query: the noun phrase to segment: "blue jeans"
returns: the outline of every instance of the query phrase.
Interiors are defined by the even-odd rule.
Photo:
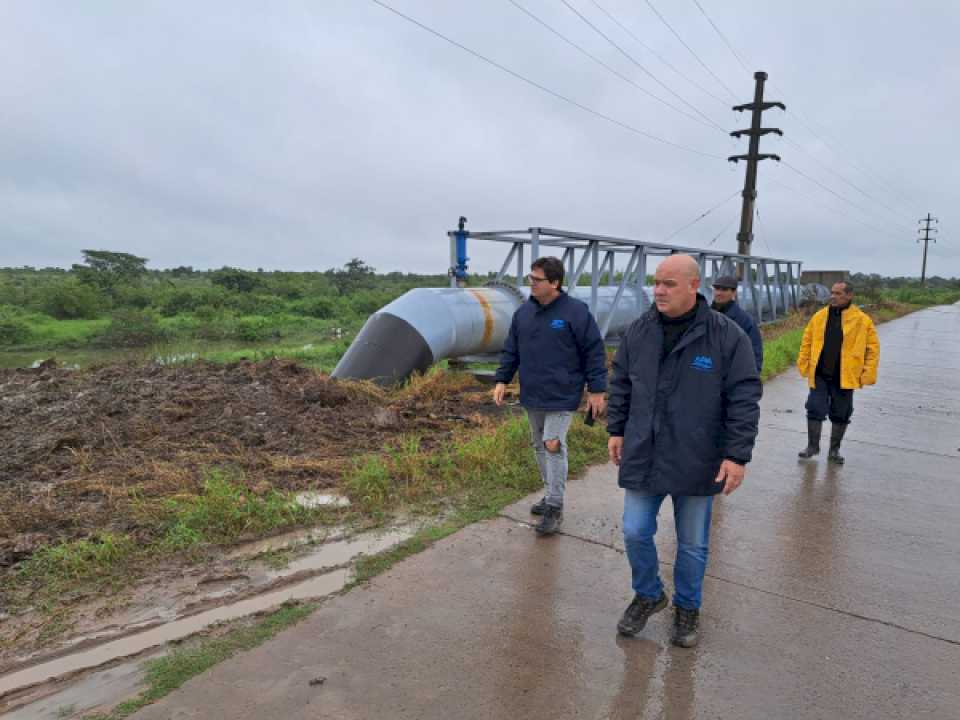
[[[702,588],[709,551],[709,535],[713,496],[673,496],[674,516],[677,538],[677,555],[674,570],[674,606],[686,609],[699,609],[702,597]],[[657,514],[666,495],[649,495],[626,489],[623,519],[623,527],[626,550],[632,573],[632,585],[634,592],[642,597],[658,599],[663,591],[663,584],[660,578],[657,551],[654,539],[657,529]]]

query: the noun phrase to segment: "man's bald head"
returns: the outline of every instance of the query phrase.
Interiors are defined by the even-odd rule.
[[[700,279],[700,271],[699,264],[691,255],[677,254],[669,256],[662,261],[659,267],[668,272],[674,272],[683,273],[691,278]]]
[[[697,293],[700,283],[700,272],[699,265],[695,259],[688,255],[677,254],[665,258],[658,266],[655,277],[654,297],[658,310],[668,317],[678,317],[690,311],[696,304]]]

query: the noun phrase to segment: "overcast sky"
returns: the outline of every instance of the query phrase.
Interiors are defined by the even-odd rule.
[[[445,233],[463,213],[474,230],[544,226],[659,241],[743,187],[743,168],[724,159],[747,148],[724,133],[750,123],[729,106],[752,100],[754,69],[770,73],[767,97],[789,107],[765,113],[765,126],[780,127],[797,146],[769,135],[760,149],[782,155],[785,164],[766,161],[760,167],[755,253],[803,260],[806,267],[919,276],[921,251],[914,238],[917,219],[929,211],[941,219],[942,240],[930,246],[929,273],[960,277],[960,234],[954,230],[960,193],[957,132],[960,2],[884,2],[700,0],[700,4],[747,63],[744,69],[691,0],[651,1],[711,72],[705,69],[642,0],[598,0],[599,4],[646,45],[642,46],[589,0],[568,1],[673,92],[672,96],[558,0],[516,1],[631,81],[632,85],[580,53],[506,0],[384,0],[392,6],[539,84],[647,134],[717,157],[706,157],[643,137],[533,88],[366,0],[302,0],[195,2],[0,0],[0,266],[70,266],[85,248],[127,251],[150,258],[150,267],[176,266],[322,270],[358,256],[382,271],[444,272],[449,262]],[[677,244],[736,250],[738,195],[671,240]],[[498,268],[501,249],[472,244],[472,270]],[[646,96],[636,85],[668,101],[693,119]],[[724,129],[704,124],[700,112]]]

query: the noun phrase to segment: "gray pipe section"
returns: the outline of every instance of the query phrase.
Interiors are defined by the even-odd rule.
[[[370,379],[386,385],[401,382],[414,372],[424,372],[433,364],[445,358],[496,353],[502,349],[514,312],[529,296],[529,288],[486,287],[482,288],[419,288],[410,291],[386,306],[369,318],[333,372],[335,378]],[[648,293],[630,289],[624,291],[610,322],[609,335],[619,335],[641,314],[651,306]],[[597,319],[602,328],[611,311],[618,288],[605,286],[598,289]],[[578,288],[573,297],[589,302],[590,288]]]
[[[397,384],[416,372],[425,372],[431,365],[445,358],[499,353],[504,343],[514,312],[529,296],[529,288],[501,286],[477,288],[419,288],[410,291],[370,316],[331,375],[335,378],[352,379],[370,379],[382,384]],[[618,337],[642,314],[652,307],[653,289],[648,287],[640,289],[625,289],[610,321],[606,337]],[[616,298],[617,287],[603,286],[598,288],[597,321],[602,329],[605,325]],[[786,306],[779,287],[756,286],[757,295],[765,317],[769,314],[770,297],[775,301],[778,316],[786,312]],[[741,306],[752,313],[753,299],[747,287],[742,284],[737,295]],[[571,295],[589,304],[591,288],[579,286]],[[712,301],[713,289],[707,286],[702,292]]]

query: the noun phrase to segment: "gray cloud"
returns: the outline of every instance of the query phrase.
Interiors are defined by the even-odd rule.
[[[38,1],[0,5],[0,265],[70,265],[85,247],[120,249],[147,256],[156,268],[176,265],[324,269],[358,255],[380,269],[444,272],[447,265],[445,231],[464,213],[475,230],[540,225],[660,240],[742,186],[742,167],[680,151],[618,128],[521,83],[364,0],[253,2],[67,4]],[[944,240],[931,248],[931,273],[960,276],[960,253],[948,230],[960,183],[952,123],[959,105],[954,78],[960,6],[949,3],[776,3],[700,1],[741,53],[771,76],[770,97],[787,102],[788,114],[771,111],[766,117],[806,151],[772,137],[763,146],[866,210],[866,215],[784,167],[765,162],[761,169],[756,251],[801,259],[810,267],[840,267],[891,274],[919,274],[920,251],[910,232],[927,209],[940,216]],[[590,62],[503,0],[481,3],[393,0],[394,6],[545,86],[650,133],[721,157],[746,150],[742,144],[673,112]],[[691,2],[658,1],[657,6],[709,66],[746,102],[753,83]],[[712,93],[725,94],[642,2],[600,1],[650,46]],[[680,94],[726,128],[743,127],[747,119],[680,79],[603,17],[589,0],[570,1]],[[529,9],[653,93],[667,94],[556,0],[519,0]],[[705,244],[738,216],[737,198],[672,240],[691,247]],[[499,266],[498,249],[475,244],[470,250],[479,271]],[[719,237],[715,246],[734,250],[736,224]],[[874,231],[850,218],[861,218],[887,232]],[[853,188],[807,154],[858,186]]]

